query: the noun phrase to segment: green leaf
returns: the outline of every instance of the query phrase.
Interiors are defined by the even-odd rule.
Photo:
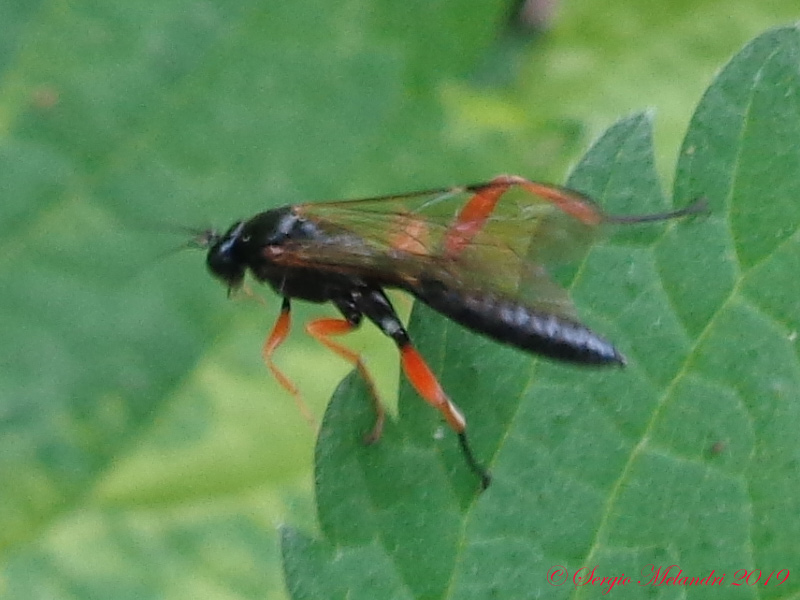
[[[73,2],[0,2],[0,231],[0,329],[4,339],[0,375],[0,598],[257,598],[283,596],[275,526],[290,514],[294,522],[310,521],[308,469],[312,433],[261,365],[258,350],[273,313],[256,303],[227,303],[224,289],[206,275],[202,255],[160,257],[187,240],[163,223],[204,226],[209,218],[223,227],[238,217],[289,202],[369,190],[376,193],[442,173],[429,157],[436,156],[457,171],[471,172],[474,163],[462,150],[443,143],[441,108],[432,82],[462,76],[489,43],[504,13],[503,2],[426,2],[404,15],[395,2],[361,3],[160,0],[156,2],[111,3],[80,0]],[[321,365],[319,381],[336,381],[336,366]],[[316,360],[307,350],[293,354],[296,363]],[[410,25],[424,16],[424,28]]]
[[[399,421],[388,424],[383,441],[367,448],[359,440],[370,427],[369,399],[364,385],[352,376],[341,385],[328,408],[317,445],[317,499],[321,538],[284,531],[283,555],[292,598],[450,598],[597,597],[609,587],[598,580],[626,575],[633,581],[614,588],[615,597],[788,597],[800,588],[793,578],[753,588],[743,584],[745,571],[767,574],[793,568],[800,560],[800,472],[797,468],[800,374],[798,359],[798,289],[800,198],[800,31],[794,27],[771,31],[752,42],[718,75],[695,112],[676,173],[674,206],[705,195],[712,211],[707,216],[662,224],[634,226],[594,248],[573,276],[570,290],[585,321],[614,340],[630,362],[625,370],[595,371],[538,361],[470,333],[417,304],[409,331],[444,386],[466,413],[476,454],[491,466],[495,483],[482,495],[458,451],[455,438],[406,384],[401,386]],[[647,212],[665,207],[654,168],[650,115],[637,115],[616,124],[598,141],[575,170],[569,182],[617,213]],[[646,585],[656,572],[675,564],[669,576],[724,577],[718,585]],[[583,567],[599,577],[585,587],[574,587]]]
[[[371,2],[169,0],[129,2],[0,0],[0,327],[4,344],[0,359],[0,598],[240,599],[285,597],[276,530],[280,522],[316,532],[310,497],[313,433],[263,367],[258,350],[277,310],[277,303],[231,302],[204,270],[202,254],[169,253],[187,240],[173,225],[224,227],[234,220],[277,204],[408,190],[483,179],[507,171],[555,181],[582,141],[583,122],[609,121],[633,106],[658,105],[658,114],[688,115],[688,99],[735,44],[797,9],[791,1],[740,2],[724,12],[711,0],[701,18],[680,4],[651,7],[564,4],[563,16],[544,43],[520,44],[518,54],[491,63],[492,76],[514,83],[508,88],[486,87],[473,74],[502,33],[506,2],[376,0]],[[319,414],[345,367],[297,332],[277,358]],[[318,593],[393,585],[375,545],[348,555],[361,569],[339,562],[303,582]],[[368,331],[353,337],[383,386],[391,391],[397,355],[389,342]],[[474,485],[454,448],[446,447],[447,472],[461,511],[473,499]],[[788,281],[761,297],[767,310],[786,318],[793,313]],[[661,235],[659,227],[622,233],[617,239],[638,247]],[[617,322],[583,307],[583,314],[600,329],[616,336]],[[483,458],[491,456],[491,438],[483,439],[473,407],[472,432]],[[294,537],[334,559],[338,552],[313,541],[318,534]],[[431,588],[440,587],[447,561],[431,566]],[[411,403],[427,427],[433,416],[415,397]],[[593,61],[575,61],[576,40],[589,50]],[[614,209],[637,211],[645,207],[637,200]],[[374,451],[395,454],[389,438]],[[325,528],[340,530],[331,509]],[[658,141],[680,135],[672,126]],[[630,63],[647,73],[647,86]],[[348,536],[364,533],[356,522]],[[441,480],[442,466],[428,478]]]

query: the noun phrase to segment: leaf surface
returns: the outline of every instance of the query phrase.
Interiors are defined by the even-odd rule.
[[[369,598],[372,589],[389,598],[594,598],[601,594],[601,578],[627,575],[632,581],[613,590],[620,597],[667,597],[729,598],[784,597],[797,592],[797,581],[746,586],[746,573],[777,573],[798,563],[798,517],[797,424],[800,420],[797,318],[798,215],[800,140],[800,36],[796,27],[769,31],[742,50],[716,78],[695,112],[677,167],[674,205],[682,206],[701,196],[708,198],[710,215],[662,224],[632,226],[593,249],[576,271],[565,275],[581,315],[592,327],[612,338],[630,361],[626,370],[596,371],[538,361],[473,335],[417,304],[412,318],[411,335],[467,416],[476,453],[490,464],[495,481],[486,493],[477,495],[475,477],[466,469],[454,438],[406,384],[401,386],[400,417],[378,447],[363,447],[357,440],[369,426],[369,403],[362,385],[350,377],[340,388],[329,407],[317,447],[317,503],[323,538],[316,540],[287,529],[282,547],[293,598],[322,598],[314,590],[335,590],[344,598]],[[622,120],[599,139],[573,173],[568,184],[590,194],[613,213],[640,213],[666,208],[655,174],[649,114]],[[677,575],[678,568],[696,584],[656,586],[653,582]],[[699,583],[713,571],[722,583]]]

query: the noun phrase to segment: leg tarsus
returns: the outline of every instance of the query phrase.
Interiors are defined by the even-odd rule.
[[[375,393],[371,393],[374,402],[375,418],[374,424],[370,431],[363,435],[363,443],[366,445],[371,445],[379,441],[382,435],[385,419],[385,410],[380,400]]]
[[[288,298],[284,298],[280,314],[262,347],[262,355],[264,362],[280,385],[291,394],[300,412],[312,428],[316,430],[317,426],[316,420],[303,399],[296,385],[275,365],[272,357],[274,353],[287,337],[291,326],[291,306]]]
[[[353,364],[367,385],[372,399],[376,417],[374,424],[370,431],[364,435],[363,441],[366,445],[370,445],[378,441],[381,437],[385,421],[385,410],[381,402],[373,380],[366,367],[360,355],[352,350],[332,340],[330,336],[346,334],[354,330],[358,324],[344,319],[322,318],[309,323],[306,327],[308,334],[332,351]]]
[[[422,398],[441,413],[449,425],[458,435],[461,448],[470,469],[480,477],[482,490],[488,486],[491,479],[489,474],[475,459],[465,433],[466,421],[460,410],[450,399],[434,374],[421,355],[413,346],[406,331],[388,299],[381,289],[374,289],[358,297],[357,310],[371,320],[388,336],[393,339],[400,353],[402,368],[407,379]]]
[[[481,489],[485,490],[491,482],[491,477],[487,470],[478,463],[473,453],[466,434],[466,421],[457,406],[451,401],[442,388],[435,376],[419,353],[408,342],[400,347],[404,370],[407,378],[422,398],[442,413],[450,426],[457,434],[462,452],[469,468],[479,477],[481,484]]]
[[[465,430],[458,433],[459,444],[466,461],[471,470],[479,477],[481,484],[481,491],[486,490],[491,483],[492,479],[491,475],[488,470],[483,467],[475,458],[467,438]]]

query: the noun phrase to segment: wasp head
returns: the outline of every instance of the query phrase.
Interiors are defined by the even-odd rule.
[[[208,250],[206,261],[207,267],[212,274],[227,285],[230,291],[240,287],[245,275],[246,263],[242,255],[242,231],[245,223],[241,220],[232,226],[222,235],[216,230],[210,229],[198,233],[191,242],[192,246]]]

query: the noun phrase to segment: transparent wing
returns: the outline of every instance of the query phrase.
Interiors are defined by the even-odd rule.
[[[532,308],[570,318],[575,318],[573,306],[566,292],[551,279],[548,268],[580,257],[596,239],[602,214],[588,198],[572,190],[513,178],[499,178],[489,183],[371,199],[298,205],[295,212],[316,224],[321,234],[307,241],[295,242],[281,249],[280,261],[291,266],[308,265],[389,281],[401,282],[411,287],[422,278],[437,280],[451,289],[489,293],[516,300]]]

